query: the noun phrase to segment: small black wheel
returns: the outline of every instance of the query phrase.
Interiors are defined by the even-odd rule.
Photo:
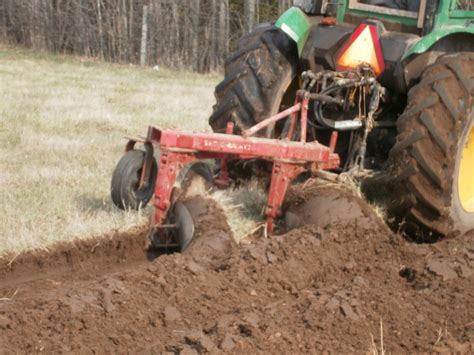
[[[158,169],[155,159],[153,161],[149,185],[139,189],[139,185],[143,166],[145,158],[145,152],[138,150],[131,150],[124,155],[120,160],[115,169],[112,177],[111,188],[111,195],[113,203],[119,208],[126,210],[130,209],[134,210],[138,210],[145,207],[153,196]]]

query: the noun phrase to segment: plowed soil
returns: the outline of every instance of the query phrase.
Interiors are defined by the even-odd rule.
[[[3,259],[0,268],[0,352],[159,353],[167,352],[181,354],[229,352],[234,353],[290,353],[331,351],[340,353],[385,351],[395,353],[441,351],[474,352],[474,235],[427,245],[417,245],[393,234],[369,212],[364,212],[363,223],[352,222],[322,226],[306,225],[280,236],[256,239],[251,245],[236,246],[224,217],[213,201],[195,198],[187,203],[196,219],[196,238],[186,253],[159,256],[148,254],[142,249],[146,230],[60,247],[53,251],[27,254]]]

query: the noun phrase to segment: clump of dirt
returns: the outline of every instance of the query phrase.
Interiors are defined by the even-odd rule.
[[[222,211],[214,201],[198,196],[187,200],[185,204],[193,218],[195,225],[195,235],[193,240],[187,250],[185,251],[185,255],[193,259],[199,260],[200,265],[211,269],[221,267],[222,263],[226,263],[232,254],[232,252],[237,246],[232,236],[232,232]]]
[[[185,202],[192,213],[199,216],[196,225],[196,237],[185,254],[166,255],[149,262],[144,260],[125,269],[112,267],[99,274],[76,269],[74,278],[69,271],[18,283],[2,282],[0,288],[0,349],[5,352],[121,352],[194,354],[207,352],[252,353],[258,352],[281,353],[320,352],[328,350],[341,353],[383,351],[392,353],[446,351],[469,353],[474,352],[474,248],[472,236],[443,241],[434,245],[418,245],[409,243],[376,223],[315,226],[307,225],[280,236],[256,239],[253,244],[237,247],[222,212],[213,201],[196,198]]]
[[[362,198],[358,196],[351,190],[341,185],[329,183],[322,184],[315,180],[313,183],[308,183],[296,185],[290,189],[285,205],[286,212],[284,220],[286,229],[289,230],[310,224],[317,225],[323,228],[334,225],[345,226],[349,226],[356,224],[377,229],[385,233],[390,233],[382,218],[376,213],[375,209],[371,206]]]

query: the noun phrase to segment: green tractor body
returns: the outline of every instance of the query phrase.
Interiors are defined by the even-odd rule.
[[[335,69],[334,59],[330,54],[334,55],[341,44],[354,30],[363,21],[372,20],[379,21],[381,30],[381,42],[386,63],[388,67],[384,75],[383,81],[399,91],[406,92],[420,76],[423,69],[434,62],[437,58],[436,54],[463,51],[467,50],[474,51],[474,3],[472,2],[463,8],[458,0],[442,0],[437,7],[424,2],[424,8],[417,12],[393,9],[360,3],[352,0],[341,0],[337,8],[332,9],[326,5],[323,10],[324,2],[306,1],[307,4],[320,3],[320,8],[308,6],[292,7],[279,18],[275,25],[296,42],[300,56],[301,64],[304,69],[315,69],[317,65],[325,64],[326,69]],[[337,18],[337,24],[329,26],[321,26],[322,13],[333,15]],[[303,10],[310,10],[309,15]]]
[[[361,174],[360,180],[371,196],[383,195],[394,227],[403,229],[410,235],[427,239],[464,234],[474,229],[474,2],[463,0],[421,0],[417,1],[395,0],[341,0],[337,2],[322,0],[296,0],[295,5],[282,15],[274,25],[262,25],[242,38],[239,49],[226,61],[224,80],[216,87],[216,104],[209,123],[216,132],[224,132],[228,122],[234,122],[237,131],[241,131],[293,105],[297,90],[301,88],[330,99],[312,105],[307,141],[316,140],[328,146],[332,132],[338,131],[339,139],[336,148],[342,162],[337,174],[350,174],[357,169],[367,171],[376,183],[365,184],[368,180]],[[284,123],[262,133],[268,137],[284,136],[286,127]],[[344,84],[355,77],[361,77],[360,83],[350,87]],[[363,81],[372,83],[369,89]]]

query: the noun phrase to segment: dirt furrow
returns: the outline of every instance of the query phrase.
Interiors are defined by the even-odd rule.
[[[126,257],[126,250],[137,241],[131,236],[128,242],[115,240],[113,245],[121,256],[103,251],[96,268],[81,270],[80,264],[90,265],[89,257],[69,259],[61,253],[63,260],[75,260],[66,271],[50,274],[43,272],[58,263],[52,261],[43,263],[42,275],[33,281],[13,283],[13,275],[35,274],[34,268],[16,268],[14,262],[11,276],[3,270],[0,300],[0,352],[102,352],[177,353],[258,352],[287,353],[331,350],[335,352],[367,352],[376,349],[394,353],[420,351],[453,351],[467,353],[474,351],[474,248],[472,235],[431,245],[418,245],[410,243],[375,224],[334,225],[327,227],[305,226],[281,236],[256,240],[253,244],[239,247],[234,244],[222,213],[212,201],[195,199],[190,208],[197,217],[196,238],[187,253],[162,256],[150,261],[136,249],[136,257]]]

